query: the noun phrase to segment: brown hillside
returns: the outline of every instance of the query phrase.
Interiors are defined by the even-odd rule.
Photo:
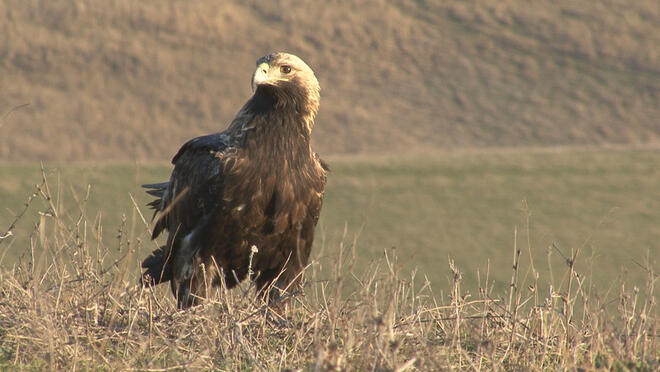
[[[660,134],[660,4],[657,0],[563,1],[378,1],[304,2],[292,1],[108,0],[104,1],[60,0],[37,1],[4,0],[0,4],[0,160],[75,159],[169,159],[181,143],[190,137],[223,129],[250,94],[249,80],[256,58],[271,51],[284,50],[298,54],[314,68],[322,84],[322,105],[314,136],[320,153],[421,151],[442,147],[659,142]]]

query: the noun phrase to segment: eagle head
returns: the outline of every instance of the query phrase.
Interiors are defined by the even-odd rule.
[[[253,90],[262,85],[266,85],[283,88],[290,84],[303,85],[309,89],[319,91],[319,84],[311,68],[300,58],[292,54],[280,52],[270,54],[262,57],[257,60],[257,68],[254,73],[252,79],[252,86]]]
[[[292,54],[281,52],[266,55],[258,59],[256,63],[257,67],[252,77],[252,88],[255,93],[260,89],[276,92],[277,95],[292,98],[297,101],[301,101],[309,115],[307,119],[313,121],[319,106],[320,90],[319,82],[311,68],[300,58]]]

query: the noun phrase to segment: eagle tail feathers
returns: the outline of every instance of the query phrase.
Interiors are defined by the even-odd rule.
[[[154,196],[158,198],[155,202],[149,203],[148,205],[152,206],[153,203],[158,202],[163,198],[169,186],[169,182],[161,182],[163,183],[146,184],[142,185],[142,187],[147,189],[146,192],[148,194]]]
[[[150,208],[156,210],[157,212],[160,208],[162,203],[162,199],[158,198],[160,199],[155,199],[147,204]]]
[[[146,204],[148,207],[154,210],[154,213],[152,217],[152,221],[156,218],[159,212],[164,210],[165,206],[163,201],[166,196],[166,194],[170,184],[169,181],[160,183],[146,184],[142,185],[142,187],[147,189],[146,193],[157,198]],[[155,239],[167,226],[166,216],[161,216],[154,226],[151,239]]]
[[[142,262],[141,267],[147,270],[142,274],[142,284],[146,286],[151,286],[172,280],[172,275],[171,268],[169,264],[169,251],[166,246],[162,246],[155,250]]]
[[[143,184],[142,187],[148,189],[154,189],[163,190],[167,188],[169,184],[169,181],[165,182],[164,182],[149,184]],[[147,191],[148,193],[150,192],[148,191]]]

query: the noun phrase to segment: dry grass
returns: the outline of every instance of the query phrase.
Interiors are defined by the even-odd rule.
[[[657,143],[660,138],[660,29],[660,11],[657,0],[559,1],[490,0],[480,1],[351,0],[338,2],[296,1],[248,1],[112,0],[92,2],[77,0],[28,1],[7,0],[0,3],[0,116],[21,104],[30,104],[1,121],[0,158],[14,160],[169,159],[181,143],[194,136],[224,129],[250,94],[248,81],[257,57],[274,50],[289,50],[303,57],[316,71],[322,86],[322,103],[314,138],[320,153],[370,153],[419,151],[442,147],[617,143],[622,144]]]
[[[548,297],[535,285],[520,287],[528,274],[538,283],[540,279],[534,265],[523,269],[530,247],[512,247],[511,289],[504,293],[493,293],[488,273],[481,273],[479,293],[473,298],[462,289],[462,272],[449,260],[453,283],[446,293],[435,293],[428,282],[418,287],[415,278],[402,276],[395,256],[388,250],[365,271],[356,272],[351,265],[355,253],[348,239],[337,248],[334,274],[329,281],[317,281],[318,261],[308,267],[305,294],[290,293],[284,321],[278,321],[254,295],[249,282],[230,293],[221,288],[203,305],[181,313],[165,289],[145,289],[137,286],[136,253],[148,243],[149,227],[137,209],[118,228],[115,243],[101,240],[104,227],[99,218],[86,215],[85,197],[81,195],[78,212],[59,216],[58,199],[45,176],[24,205],[29,214],[36,206],[41,221],[35,225],[24,257],[18,265],[0,270],[0,365],[4,368],[66,370],[271,370],[332,370],[419,371],[455,369],[490,370],[604,369],[649,371],[660,368],[658,319],[653,289],[659,277],[649,268],[647,286],[633,289],[621,283],[618,293],[603,299],[591,294],[592,288],[585,284],[586,273],[576,271],[575,262],[581,259],[580,250],[568,253],[555,249],[565,260],[565,267],[552,269]],[[10,229],[1,233],[0,248],[12,250]],[[618,303],[618,312],[614,314],[603,311],[611,297]],[[119,258],[113,260],[110,250],[118,250]]]

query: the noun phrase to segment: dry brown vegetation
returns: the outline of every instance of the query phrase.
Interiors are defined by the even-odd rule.
[[[119,227],[103,225],[101,216],[89,216],[85,204],[88,196],[80,195],[78,210],[61,215],[59,192],[52,193],[46,175],[17,214],[17,219],[40,216],[30,235],[30,244],[19,263],[0,270],[0,367],[21,369],[80,370],[259,370],[360,371],[499,370],[592,370],[596,369],[649,371],[660,368],[659,321],[654,290],[658,277],[647,264],[647,286],[630,288],[623,281],[613,296],[599,297],[586,279],[589,274],[577,271],[575,263],[582,258],[580,249],[568,253],[554,247],[565,260],[565,266],[550,272],[548,296],[532,260],[530,247],[513,245],[510,291],[494,293],[488,272],[474,273],[481,284],[478,294],[471,295],[462,288],[462,274],[450,259],[447,265],[452,282],[447,292],[434,292],[428,281],[414,280],[423,273],[404,276],[392,251],[387,251],[366,270],[353,271],[354,244],[348,239],[332,252],[337,252],[331,280],[319,280],[320,263],[314,260],[307,270],[305,292],[287,294],[287,307],[282,320],[255,297],[250,282],[230,292],[220,288],[205,304],[186,311],[177,311],[171,295],[164,288],[146,289],[137,285],[137,252],[148,250],[149,227],[135,204],[131,218],[125,218]],[[0,247],[4,256],[12,240],[10,230],[0,232]],[[103,229],[117,229],[116,241],[102,240]],[[616,303],[617,312],[604,311],[612,297]]]
[[[346,1],[338,2],[158,0],[40,1],[5,0],[0,5],[0,156],[4,160],[121,160],[169,158],[182,142],[193,136],[222,129],[250,94],[248,81],[255,58],[273,50],[289,50],[304,57],[317,72],[323,87],[323,102],[314,138],[321,153],[426,151],[441,147],[570,144],[657,144],[660,134],[660,4],[654,0],[561,1]],[[609,290],[590,278],[599,265],[580,265],[588,259],[585,245],[552,246],[547,258],[549,270],[539,268],[528,238],[513,237],[510,289],[494,284],[494,271],[463,272],[451,258],[442,268],[451,279],[445,290],[431,284],[426,275],[398,262],[394,250],[387,250],[365,269],[356,265],[356,243],[346,235],[339,246],[319,247],[306,273],[305,293],[289,293],[284,318],[269,312],[248,283],[230,293],[220,287],[204,305],[180,313],[166,288],[147,289],[137,286],[139,257],[150,250],[149,227],[136,205],[120,225],[108,223],[112,199],[96,214],[87,195],[73,190],[76,203],[65,208],[59,185],[52,193],[45,175],[7,230],[0,230],[0,369],[57,370],[368,370],[372,371],[485,370],[660,370],[660,339],[655,256],[637,264],[647,277],[645,285],[631,286],[623,279]],[[621,217],[634,227],[613,232],[636,248],[655,249],[654,232],[638,231],[635,221],[652,218],[654,157],[643,157],[630,173],[602,173],[604,168],[571,168],[571,172],[592,175],[584,190],[576,196],[609,209],[611,192],[588,187],[592,182],[637,193],[628,212]],[[485,186],[508,190],[506,172],[486,179],[477,167],[474,179],[495,181]],[[108,189],[132,176],[126,170],[101,180]],[[568,184],[559,166],[540,169]],[[637,177],[635,187],[607,181],[621,177]],[[415,174],[428,170],[400,165],[413,175],[405,182],[420,183]],[[344,174],[345,182],[364,182],[364,168],[355,168],[356,181]],[[10,199],[25,191],[23,180],[15,180]],[[524,166],[508,166],[514,174],[535,175]],[[465,276],[479,283],[478,291],[468,291]],[[456,234],[471,235],[474,224]],[[447,243],[442,249],[467,249]],[[383,166],[371,172],[393,172]],[[482,168],[493,165],[476,159]],[[118,232],[108,240],[108,230]]]
[[[223,129],[250,93],[248,81],[256,58],[273,50],[289,50],[302,56],[316,70],[323,88],[323,100],[315,137],[320,153],[423,151],[440,147],[618,143],[623,144],[657,143],[660,133],[660,7],[656,0],[560,1],[387,1],[379,0],[338,2],[158,0],[141,1],[115,0],[90,2],[78,0],[33,1],[9,0],[0,3],[0,116],[21,104],[30,104],[3,117],[0,157],[11,160],[76,159],[166,159],[189,137]]]

